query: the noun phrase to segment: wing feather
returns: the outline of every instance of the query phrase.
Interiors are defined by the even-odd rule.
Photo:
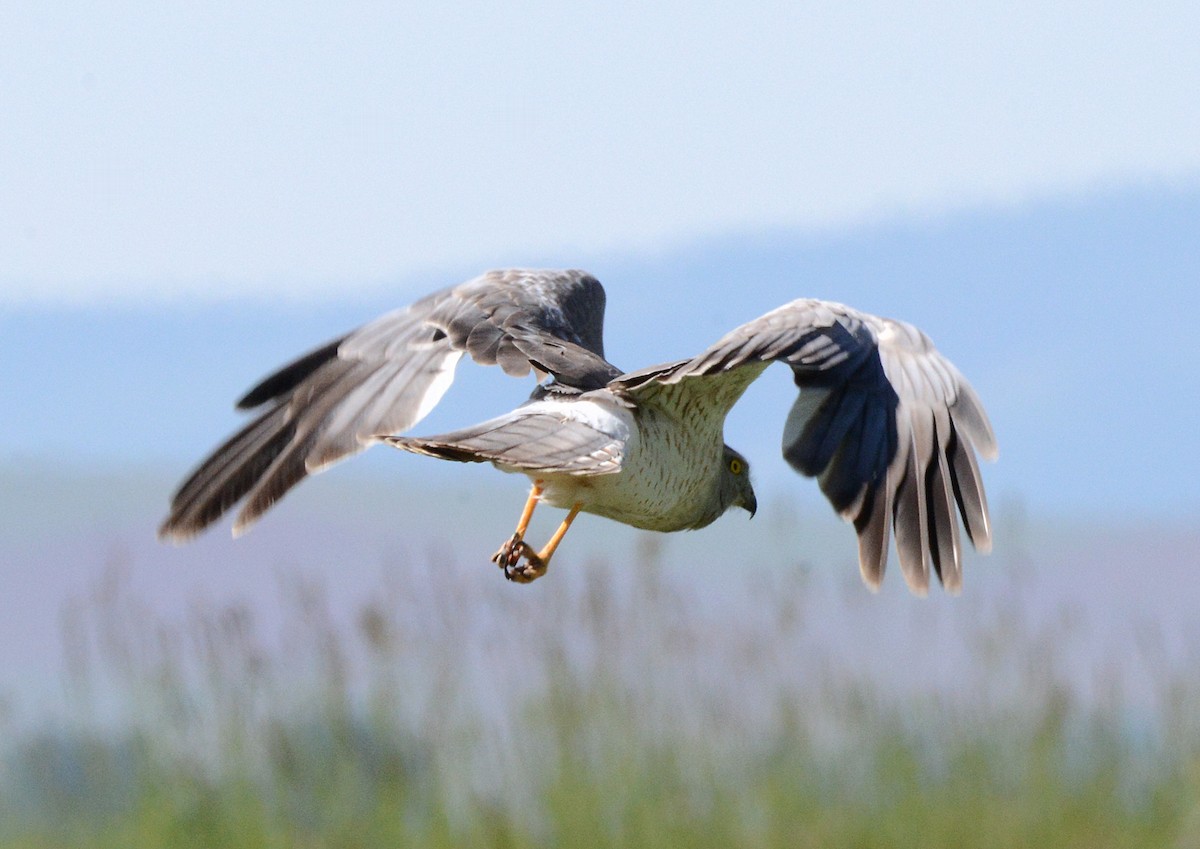
[[[621,372],[604,359],[602,334],[605,297],[600,283],[582,271],[515,270],[491,272],[393,311],[301,357],[264,379],[238,402],[242,410],[266,405],[266,412],[208,456],[175,495],[159,535],[181,541],[204,529],[244,496],[248,498],[235,527],[241,531],[306,476],[359,452],[383,435],[406,431],[428,414],[450,386],[456,364],[464,353],[483,365],[499,365],[507,375],[553,374],[562,385],[582,391],[599,388]]]
[[[916,413],[909,421],[909,427],[901,432],[907,439],[903,467],[903,478],[895,498],[894,519],[897,552],[903,574],[910,589],[917,595],[927,595],[929,584],[929,531],[925,490],[925,462],[921,455],[929,435],[929,424],[925,416]]]
[[[933,457],[928,467],[926,481],[926,492],[929,504],[927,510],[932,562],[942,584],[949,592],[956,593],[961,590],[962,577],[961,560],[961,539],[949,474],[946,452],[940,438],[948,426],[948,416],[944,410],[934,410],[937,442],[933,450]]]
[[[889,540],[894,530],[901,570],[913,592],[927,593],[931,567],[950,591],[960,588],[962,549],[956,513],[961,516],[972,544],[980,551],[990,550],[991,538],[986,499],[974,453],[993,459],[998,455],[993,431],[976,393],[955,367],[936,350],[928,337],[912,325],[863,313],[837,303],[802,298],[735,329],[695,358],[625,375],[611,385],[640,403],[659,403],[670,386],[673,402],[682,406],[689,392],[726,413],[768,361],[789,364],[800,392],[784,426],[783,457],[800,473],[815,477],[834,508],[854,524],[859,537],[860,568],[866,584],[877,587],[886,567]],[[724,376],[733,371],[747,375],[740,381]]]
[[[887,552],[891,537],[889,522],[894,486],[873,487],[863,487],[864,497],[860,509],[853,519],[858,538],[860,573],[865,584],[873,590],[879,590],[886,567]]]
[[[987,501],[978,465],[972,450],[959,436],[957,431],[953,431],[947,453],[950,463],[950,479],[957,504],[969,537],[976,550],[986,553],[991,551],[992,543]]]
[[[266,411],[227,441],[179,487],[172,500],[172,510],[181,538],[186,538],[183,529],[204,527],[214,521],[247,493],[292,438],[292,430],[284,409],[274,408]]]

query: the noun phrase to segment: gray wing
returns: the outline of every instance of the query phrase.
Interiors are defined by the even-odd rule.
[[[204,529],[245,496],[247,500],[234,525],[235,534],[244,529],[305,477],[367,447],[384,435],[408,430],[432,410],[452,383],[455,366],[464,352],[483,365],[498,364],[508,375],[525,376],[532,370],[554,375],[561,384],[581,390],[597,389],[621,372],[604,359],[602,338],[605,295],[599,281],[581,271],[493,271],[462,284],[434,293],[405,308],[390,313],[296,360],[263,380],[238,402],[239,409],[266,408],[255,419],[213,452],[178,489],[159,532],[162,537],[183,541]]]
[[[789,464],[805,475],[816,477],[835,510],[856,526],[861,573],[869,586],[877,587],[884,572],[892,527],[902,570],[912,591],[922,594],[928,590],[930,563],[947,589],[954,591],[961,587],[961,547],[956,508],[976,549],[990,551],[991,533],[986,498],[974,452],[992,460],[998,455],[996,442],[984,409],[969,383],[920,330],[906,323],[869,315],[838,304],[816,300],[797,300],[736,329],[694,359],[625,375],[616,382],[637,397],[673,390],[713,395],[727,413],[748,385],[773,360],[788,364],[801,391],[785,423],[782,452]]]

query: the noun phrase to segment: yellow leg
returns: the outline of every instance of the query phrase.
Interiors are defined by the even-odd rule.
[[[582,504],[575,504],[554,534],[543,548],[537,555],[537,559],[540,563],[543,572],[558,546],[581,509]]]
[[[507,574],[519,561],[522,554],[529,547],[524,542],[523,538],[528,528],[531,518],[544,489],[542,480],[534,480],[530,492],[514,533],[491,558],[493,562],[497,563]]]
[[[519,521],[515,533],[517,537],[523,537],[526,532],[535,508],[543,492],[543,481],[537,480],[532,485],[530,493]]]

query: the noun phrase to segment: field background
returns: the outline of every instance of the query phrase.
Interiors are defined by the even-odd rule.
[[[161,549],[145,533],[160,509],[160,480],[58,478],[9,469],[4,494],[24,530],[5,534],[11,576],[4,628],[5,705],[0,837],[10,846],[847,845],[1013,846],[1045,841],[1065,846],[1193,846],[1200,837],[1200,638],[1192,592],[1200,535],[1180,527],[1049,522],[1029,516],[1018,501],[996,505],[998,551],[969,561],[965,594],[912,599],[895,573],[874,596],[857,581],[850,528],[775,497],[752,522],[728,519],[706,532],[661,537],[584,519],[545,580],[524,588],[506,583],[486,557],[521,498],[517,486],[412,485],[337,474],[298,493],[278,516],[238,542],[215,533],[182,550]],[[70,538],[53,532],[55,514],[74,516]]]

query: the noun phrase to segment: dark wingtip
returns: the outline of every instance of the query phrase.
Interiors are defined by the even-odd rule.
[[[294,361],[266,378],[246,393],[236,404],[238,410],[249,410],[290,391],[327,361],[335,357],[340,346],[346,337],[340,337]]]
[[[172,512],[159,526],[156,533],[156,538],[160,543],[178,546],[187,542],[196,536],[200,529],[181,524],[178,517]]]

